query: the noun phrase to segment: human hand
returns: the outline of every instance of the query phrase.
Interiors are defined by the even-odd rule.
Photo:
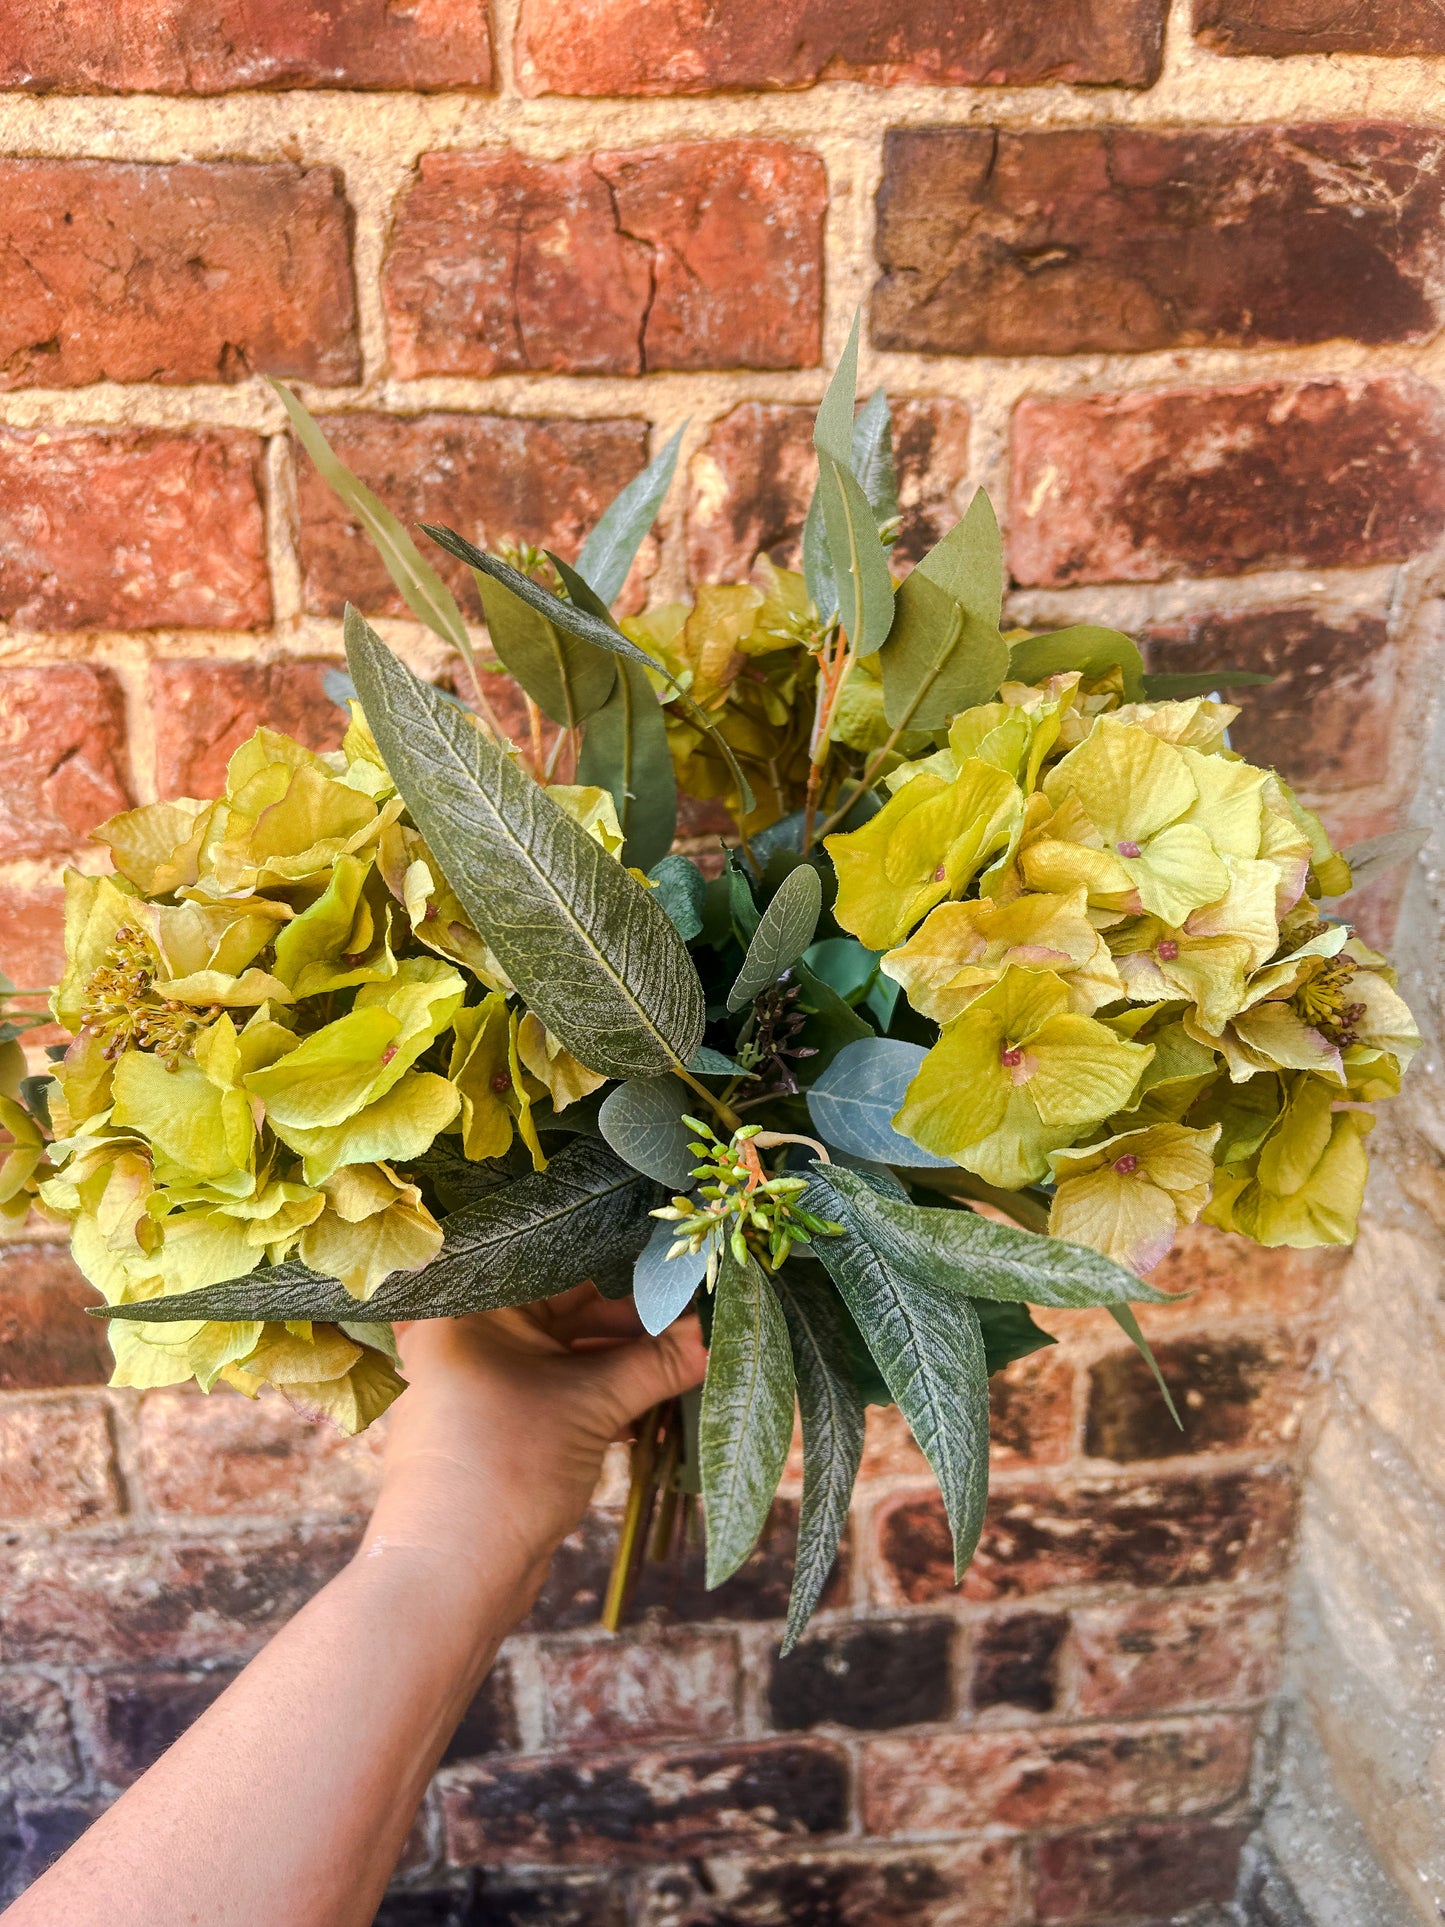
[[[610,1302],[586,1285],[535,1305],[460,1318],[419,1321],[397,1328],[403,1371],[410,1386],[390,1414],[382,1492],[368,1534],[368,1545],[403,1545],[476,1558],[485,1548],[489,1567],[499,1543],[519,1561],[529,1589],[536,1587],[553,1550],[582,1517],[599,1477],[605,1451],[645,1410],[701,1382],[707,1362],[697,1318],[681,1319],[659,1338],[646,1338],[630,1301]]]

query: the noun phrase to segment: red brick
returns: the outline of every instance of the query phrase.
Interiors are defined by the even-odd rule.
[[[117,1786],[129,1785],[151,1766],[221,1694],[236,1676],[233,1668],[206,1672],[128,1671],[81,1677],[78,1684],[88,1750],[98,1777]]]
[[[1242,1850],[1250,1830],[1250,1822],[1141,1823],[1124,1830],[1066,1836],[1041,1842],[1036,1850],[1038,1919],[1048,1923],[1092,1923],[1107,1917],[1174,1919],[1192,1906],[1229,1901],[1234,1895]]]
[[[0,50],[0,87],[72,93],[142,93],[211,95],[247,89],[295,87],[433,89],[490,85],[491,55],[486,0],[425,0],[402,9],[380,0],[330,0],[326,6],[297,7],[282,0],[128,0],[123,12],[101,0],[72,0],[60,9],[42,0],[14,0],[7,6],[5,43]]]
[[[1234,1234],[1199,1225],[1182,1228],[1173,1250],[1150,1275],[1150,1283],[1171,1294],[1185,1294],[1177,1305],[1139,1306],[1142,1325],[1152,1335],[1186,1327],[1212,1328],[1229,1317],[1264,1316],[1291,1320],[1318,1311],[1332,1296],[1349,1254],[1338,1249],[1299,1251],[1261,1248]],[[1070,1315],[1069,1333],[1113,1334],[1118,1330],[1105,1312]]]
[[[807,87],[821,80],[855,79],[878,86],[910,82],[949,84],[1111,83],[1148,87],[1160,73],[1165,9],[1160,0],[1026,0],[962,9],[937,0],[891,9],[879,0],[792,0],[782,7],[737,0],[704,8],[695,0],[524,0],[515,68],[523,94],[660,95]]]
[[[729,582],[745,579],[760,551],[785,567],[800,568],[802,528],[818,470],[812,444],[813,408],[749,401],[736,407],[714,425],[706,445],[691,459],[686,530],[689,570],[694,582]],[[894,435],[901,510],[900,534],[891,554],[895,565],[912,565],[952,526],[966,506],[970,417],[966,404],[939,398],[913,398],[893,401]]]
[[[539,1658],[548,1709],[548,1736],[553,1743],[579,1746],[620,1744],[631,1741],[701,1740],[727,1738],[737,1729],[740,1685],[737,1645],[733,1635],[686,1633],[657,1634],[644,1640],[607,1638],[583,1645],[544,1647]]]
[[[821,354],[822,222],[828,195],[819,157],[780,141],[695,142],[541,162],[506,152],[425,155],[398,213],[382,282],[395,369],[402,376],[520,372],[631,374],[658,369],[813,367]]]
[[[1247,1718],[1217,1718],[1089,1728],[1033,1728],[878,1739],[864,1743],[860,1771],[863,1828],[869,1834],[961,1832],[999,1826],[1026,1832],[1046,1827],[1088,1826],[1123,1817],[1185,1816],[1219,1807],[1241,1790],[1249,1769],[1254,1726]]]
[[[348,718],[326,693],[323,680],[326,669],[337,666],[321,660],[284,661],[265,663],[200,660],[155,662],[148,671],[155,728],[156,778],[160,795],[208,798],[224,793],[227,762],[233,750],[262,725],[279,731],[320,752],[339,746]]]
[[[283,1537],[249,1537],[223,1533],[204,1539],[87,1542],[76,1540],[13,1549],[0,1573],[0,1662],[81,1663],[156,1661],[171,1664],[243,1660],[268,1640],[350,1557],[360,1536],[354,1528],[331,1525],[295,1528]]]
[[[956,1628],[951,1618],[912,1618],[889,1623],[871,1622],[812,1632],[786,1659],[775,1656],[766,1694],[771,1724],[780,1731],[798,1731],[825,1724],[870,1731],[951,1719],[954,1708],[952,1653]]]
[[[9,858],[52,856],[76,848],[99,821],[129,806],[124,777],[125,725],[123,694],[110,671],[77,662],[44,667],[0,668],[0,853]]]
[[[1370,786],[1380,781],[1390,762],[1397,695],[1397,653],[1385,617],[1368,613],[1332,620],[1304,607],[1206,615],[1148,631],[1150,664],[1163,673],[1222,667],[1263,671],[1276,679],[1269,687],[1232,687],[1221,677],[1221,694],[1242,709],[1231,729],[1231,743],[1246,759],[1278,769],[1292,785],[1307,792]]]
[[[655,1860],[659,1850],[687,1853],[713,1845],[746,1848],[839,1833],[847,1826],[849,1767],[843,1752],[820,1742],[776,1742],[696,1751],[634,1755],[577,1754],[462,1770],[442,1795],[448,1859],[459,1867],[512,1860],[535,1863]]]
[[[1341,8],[1335,0],[1194,0],[1195,32],[1212,51],[1229,55],[1270,55],[1352,53],[1395,55],[1445,53],[1445,19],[1432,0],[1353,0],[1349,8]]]
[[[591,421],[437,413],[405,418],[360,412],[322,417],[322,427],[336,452],[410,528],[421,522],[442,522],[484,546],[508,539],[550,548],[572,561],[604,507],[647,461],[648,424],[635,417]],[[297,450],[297,495],[305,607],[316,614],[340,615],[348,599],[371,614],[406,615],[406,606],[358,523]],[[421,549],[451,584],[464,609],[477,613],[469,571],[421,536]],[[637,591],[658,562],[656,539],[646,540],[630,582]]]
[[[171,1389],[147,1393],[138,1405],[142,1478],[152,1503],[161,1512],[213,1516],[291,1512],[351,1515],[366,1513],[375,1499],[379,1478],[380,1435],[372,1429],[352,1440],[325,1423],[303,1418],[278,1395],[268,1393],[251,1402],[222,1391],[209,1397],[192,1389]]]
[[[103,1323],[86,1315],[85,1307],[99,1302],[98,1294],[82,1277],[63,1246],[21,1244],[0,1248],[0,1392],[102,1384],[109,1378],[111,1359]]]
[[[485,1905],[499,1924],[546,1923],[548,1927],[626,1927],[624,1880],[606,1872],[524,1869],[489,1869],[485,1873]],[[455,1887],[417,1889],[412,1886],[392,1891],[375,1917],[374,1927],[450,1927],[457,1918],[458,1896]]]
[[[1177,132],[1114,126],[1035,132],[954,127],[893,130],[886,137],[876,246],[883,273],[872,302],[872,336],[880,348],[950,354],[1049,355],[1351,338],[1372,343],[1423,338],[1438,329],[1444,288],[1435,240],[1445,199],[1445,139],[1429,130],[1384,123],[1329,123]]]
[[[125,1507],[106,1407],[96,1399],[31,1400],[14,1398],[0,1402],[0,1519],[31,1526],[74,1526],[117,1515]]]
[[[217,430],[187,434],[156,430],[102,432],[63,428],[43,431],[7,429],[0,434],[0,615],[23,630],[146,629],[179,626],[248,630],[268,622],[271,609],[260,486],[260,438],[241,431]]]
[[[1138,1601],[1079,1609],[1073,1616],[1073,1649],[1077,1678],[1076,1710],[1083,1716],[1113,1718],[1214,1706],[1245,1705],[1268,1698],[1277,1688],[1283,1653],[1283,1603],[1276,1597],[1218,1596]]]
[[[1133,1347],[1115,1350],[1091,1365],[1084,1451],[1089,1456],[1121,1463],[1216,1451],[1280,1451],[1297,1440],[1308,1383],[1306,1375],[1314,1347],[1306,1335],[1278,1330],[1268,1333],[1242,1332],[1174,1338],[1154,1344],[1155,1357],[1180,1410],[1182,1429],[1171,1418],[1147,1364]]]
[[[1294,1514],[1294,1488],[1284,1473],[1232,1473],[1142,1481],[1060,1480],[1052,1485],[1011,1486],[992,1495],[979,1550],[961,1585],[965,1598],[987,1600],[1033,1595],[1053,1588],[1101,1585],[1181,1586],[1277,1576],[1288,1557]],[[872,1582],[880,1604],[922,1604],[954,1591],[952,1553],[941,1499],[931,1494],[896,1499],[880,1509],[876,1524],[879,1559]]]
[[[789,1853],[782,1859],[713,1858],[655,1872],[648,1881],[636,1917],[639,1927],[817,1927],[1019,1927],[1029,1916],[1022,1899],[1023,1873],[1017,1844],[1003,1839],[938,1847],[923,1846],[845,1853]],[[538,1916],[549,1921],[573,1918],[546,1911]]]
[[[997,1708],[1043,1714],[1057,1709],[1062,1693],[1060,1678],[1062,1654],[1070,1623],[1067,1614],[1018,1611],[991,1616],[976,1629],[973,1641],[969,1703],[977,1713]]]
[[[916,1480],[931,1476],[926,1460],[914,1440],[905,1420],[895,1406],[881,1407],[869,1406],[866,1413],[865,1446],[859,1474],[860,1482],[900,1477]]]
[[[64,970],[64,893],[60,885],[6,886],[7,917],[0,924],[0,968],[19,989],[46,990],[57,982]],[[26,1043],[59,1041],[65,1034],[57,1026],[49,1025],[27,1033]],[[21,1008],[33,1011],[45,1008],[41,999],[19,999]]]
[[[0,1675],[0,1783],[9,1794],[52,1794],[64,1791],[79,1776],[65,1697],[54,1683],[39,1676],[24,1673]]]
[[[512,1669],[506,1658],[495,1663],[456,1727],[443,1755],[442,1764],[449,1765],[499,1752],[515,1750],[520,1743]]]
[[[1397,560],[1429,547],[1445,532],[1445,404],[1436,392],[1408,376],[1372,379],[1327,379],[1105,396],[1063,401],[1027,398],[1014,411],[1010,551],[1015,579],[1032,585],[1162,580],[1181,575],[1220,575],[1267,567],[1355,566]]]
[[[350,262],[350,214],[340,173],[335,168],[236,162],[188,162],[162,165],[80,160],[12,159],[0,164],[0,387],[71,387],[98,381],[237,382],[257,372],[335,384],[355,382],[362,375]]]
[[[1072,1360],[1055,1350],[1043,1350],[1011,1364],[989,1380],[991,1462],[998,1467],[1061,1463],[1073,1453],[1075,1372]]]

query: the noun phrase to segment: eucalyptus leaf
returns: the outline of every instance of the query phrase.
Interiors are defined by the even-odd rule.
[[[578,1138],[562,1148],[542,1173],[532,1173],[492,1191],[444,1220],[441,1253],[418,1271],[392,1273],[369,1300],[359,1302],[337,1281],[323,1278],[294,1260],[197,1291],[97,1310],[97,1317],[154,1322],[193,1320],[308,1319],[369,1323],[459,1315],[529,1302],[561,1292],[618,1263],[631,1264],[651,1233],[657,1188],[596,1138]]]
[[[685,1251],[670,1259],[667,1254],[676,1239],[676,1223],[660,1220],[635,1262],[632,1279],[632,1292],[638,1315],[646,1331],[656,1337],[686,1311],[706,1273],[708,1255],[706,1246],[696,1252]]]
[[[707,881],[692,861],[681,854],[667,854],[647,870],[649,880],[655,885],[656,898],[671,919],[684,941],[689,942],[701,934],[703,905],[706,895]]]
[[[688,1190],[694,1181],[693,1168],[698,1161],[688,1146],[695,1133],[681,1119],[695,1099],[681,1080],[666,1075],[628,1080],[613,1087],[602,1104],[598,1117],[602,1135],[618,1156],[675,1192]]]
[[[607,703],[617,683],[618,664],[614,655],[555,626],[507,586],[481,570],[473,572],[494,652],[503,665],[552,722],[573,729]]]
[[[350,667],[384,760],[449,884],[530,1009],[581,1062],[609,1077],[645,1076],[687,1061],[701,1040],[705,1014],[701,983],[676,928],[649,892],[454,706],[402,665],[354,610],[347,608],[345,629]]]
[[[356,699],[356,690],[349,675],[344,671],[333,668],[329,668],[323,672],[322,682],[324,691],[328,698],[336,707],[345,710],[349,702]]]
[[[700,1046],[685,1068],[697,1076],[731,1076],[748,1075],[735,1060],[718,1051],[707,1046]]]
[[[949,1161],[930,1154],[894,1128],[892,1120],[902,1104],[907,1089],[927,1053],[921,1045],[869,1035],[843,1047],[808,1092],[808,1105],[813,1124],[826,1143],[872,1162],[917,1168],[950,1168]]]
[[[862,658],[881,649],[894,619],[894,592],[887,554],[863,488],[846,465],[820,449],[818,487],[829,560],[838,591],[838,616],[853,651]]]
[[[700,1425],[699,1446],[707,1531],[706,1586],[711,1589],[725,1582],[747,1559],[763,1529],[790,1449],[794,1421],[795,1380],[787,1327],[777,1293],[751,1255],[741,1265],[725,1245],[717,1283]]]
[[[617,625],[606,602],[595,591],[578,570],[553,551],[543,551],[557,573],[566,592],[567,600],[571,606],[597,618],[616,630]]]
[[[893,625],[880,658],[886,720],[892,728],[934,730],[945,726],[962,710],[990,700],[1010,671],[1010,651],[1000,632],[1004,574],[1001,539],[989,496],[980,488],[965,515],[920,562],[898,589]]]
[[[1143,677],[1143,695],[1149,701],[1188,699],[1195,696],[1209,696],[1226,687],[1260,686],[1269,684],[1276,679],[1272,674],[1226,668],[1201,672],[1173,673],[1146,673]]]
[[[576,566],[604,604],[610,606],[620,594],[632,563],[642,543],[654,523],[672,479],[686,425],[685,421],[648,465],[623,488],[604,511],[585,540]]]
[[[803,961],[816,977],[826,983],[847,1001],[856,1001],[874,980],[882,953],[869,950],[851,936],[828,938],[812,943],[804,953]]]
[[[826,388],[815,418],[813,440],[816,449],[846,466],[850,464],[852,456],[858,361],[861,331],[861,306],[855,312],[845,346]]]
[[[1117,665],[1123,672],[1124,693],[1126,701],[1139,701],[1144,694],[1142,657],[1135,642],[1125,634],[1099,625],[1082,624],[1015,642],[1011,647],[1008,679],[1032,684],[1058,673],[1078,670],[1088,679],[1098,678]]]
[[[801,957],[811,942],[822,909],[822,888],[817,869],[805,863],[790,872],[766,908],[749,943],[743,965],[726,1001],[729,1011],[736,1012],[752,1002],[759,993],[774,983]]]
[[[1166,1407],[1177,1428],[1182,1432],[1185,1428],[1170,1390],[1151,1347],[1131,1307],[1126,1305],[1111,1305],[1109,1308],[1112,1316],[1137,1349],[1147,1365],[1161,1394]]]
[[[270,377],[265,377],[286,408],[293,430],[321,477],[361,523],[406,604],[427,627],[460,652],[470,665],[473,653],[464,618],[448,586],[421,555],[410,535],[376,495],[335,455],[316,421],[292,392]]]
[[[989,1418],[986,1355],[978,1315],[968,1297],[946,1280],[902,1272],[876,1239],[877,1218],[867,1207],[888,1205],[861,1174],[814,1164],[805,1200],[809,1209],[844,1226],[841,1235],[818,1237],[813,1248],[833,1278],[892,1395],[937,1478],[952,1533],[957,1577],[967,1568],[981,1533],[987,1499]]]
[[[896,524],[900,511],[892,437],[892,418],[886,390],[879,385],[856,415],[852,427],[850,450],[850,466],[869,503],[881,533],[888,524]]]
[[[623,863],[646,871],[667,855],[677,830],[677,787],[663,712],[644,669],[630,661],[619,662],[611,698],[586,721],[577,768],[577,782],[606,788],[612,796],[625,838]]]
[[[861,1460],[864,1440],[865,1402],[853,1376],[844,1311],[835,1291],[815,1267],[785,1266],[777,1282],[791,1345],[802,1430],[803,1479],[794,1573],[782,1651],[784,1655],[796,1644],[830,1576],[847,1522],[851,1495]]]
[[[1380,877],[1414,857],[1429,842],[1430,830],[1419,826],[1410,826],[1367,839],[1340,852],[1350,869],[1352,891],[1366,888]]]

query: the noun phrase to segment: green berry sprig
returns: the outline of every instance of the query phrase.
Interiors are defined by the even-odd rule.
[[[759,1125],[743,1126],[725,1143],[705,1123],[688,1115],[682,1121],[698,1135],[689,1147],[700,1160],[692,1175],[699,1181],[696,1196],[675,1196],[670,1205],[654,1210],[653,1217],[676,1224],[677,1235],[667,1254],[668,1258],[708,1250],[707,1287],[712,1290],[725,1240],[739,1265],[756,1255],[771,1271],[782,1266],[794,1244],[810,1244],[814,1235],[840,1235],[844,1227],[810,1212],[799,1201],[809,1182],[803,1175],[769,1174],[761,1162],[760,1149],[795,1142],[812,1144],[812,1140],[766,1131]]]

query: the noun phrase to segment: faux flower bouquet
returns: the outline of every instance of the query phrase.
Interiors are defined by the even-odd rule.
[[[591,1279],[659,1331],[695,1302],[711,1341],[704,1394],[643,1424],[611,1617],[661,1491],[654,1545],[702,1492],[712,1585],[737,1569],[762,1529],[800,1410],[805,1471],[789,1641],[820,1597],[845,1522],[869,1402],[896,1401],[940,1480],[961,1573],[978,1541],[987,1491],[988,1374],[1050,1341],[1028,1309],[1106,1305],[1142,1346],[1131,1303],[1161,1297],[1142,1277],[1198,1217],[1271,1245],[1348,1241],[1365,1184],[1369,1104],[1394,1092],[1417,1036],[1385,962],[1320,907],[1351,888],[1352,868],[1280,777],[1233,754],[1217,679],[1149,676],[1131,639],[1101,627],[1003,634],[1001,544],[986,497],[899,583],[887,550],[897,519],[887,405],[879,393],[854,417],[856,333],[816,419],[820,475],[797,575],[760,558],[753,580],[619,621],[609,613],[670,480],[676,441],[607,510],[574,565],[527,549],[488,554],[446,528],[426,532],[473,569],[496,655],[528,695],[530,741],[519,749],[497,728],[452,595],[387,511],[336,460],[299,403],[284,397],[310,454],[375,537],[409,603],[472,667],[462,701],[412,676],[354,610],[345,619],[352,701],[343,748],[322,756],[264,728],[232,756],[224,797],[147,805],[100,826],[115,874],[68,879],[68,968],[53,1009],[74,1038],[47,1080],[10,1081],[8,1195],[67,1215],[77,1261],[106,1300],[119,1385],[265,1386],[356,1431],[401,1392],[390,1322],[521,1304]],[[739,832],[712,875],[671,850],[678,788],[727,802]]]

